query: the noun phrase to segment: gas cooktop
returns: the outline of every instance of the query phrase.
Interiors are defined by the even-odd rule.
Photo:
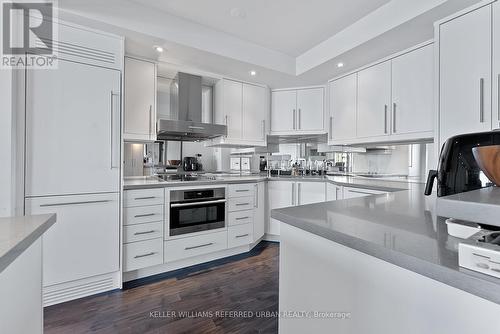
[[[216,176],[211,176],[200,174],[161,174],[157,176],[164,181],[166,182],[183,181],[181,182],[198,181],[207,181],[216,180]]]

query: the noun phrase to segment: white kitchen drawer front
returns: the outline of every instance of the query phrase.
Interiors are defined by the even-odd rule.
[[[134,242],[159,238],[163,238],[163,221],[149,223],[127,226],[124,227],[124,237],[123,242],[126,243]]]
[[[155,239],[130,243],[124,245],[124,271],[130,271],[152,266],[162,264],[163,262],[163,238]]]
[[[253,214],[254,214],[253,210],[248,210],[244,211],[230,212],[228,215],[228,224],[229,226],[253,223]]]
[[[252,210],[254,207],[254,196],[250,197],[246,197],[230,198],[229,201],[228,211],[231,212],[248,210]]]
[[[239,184],[229,185],[228,188],[229,198],[243,197],[254,196],[255,190],[255,184],[253,183],[250,183],[246,184]]]
[[[164,204],[164,188],[159,188],[157,189],[151,189],[129,190],[124,191],[124,206],[127,207],[145,206],[156,205],[160,205]]]
[[[124,225],[130,225],[161,221],[163,221],[164,217],[164,205],[153,205],[155,206],[134,207],[124,208]]]
[[[227,231],[218,232],[173,240],[165,241],[165,255],[164,253],[165,262],[170,262],[182,259],[205,254],[225,249],[227,248]]]
[[[228,248],[231,248],[251,244],[253,241],[253,224],[242,224],[244,225],[230,226],[228,229]]]

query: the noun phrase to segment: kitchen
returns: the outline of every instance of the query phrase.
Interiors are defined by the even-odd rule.
[[[1,56],[55,58],[54,65],[2,66],[2,164],[0,172],[0,292],[0,333],[301,333],[309,329],[317,333],[454,333],[491,332],[489,319],[500,311],[498,217],[499,116],[499,2],[470,0],[412,2],[407,0],[287,2],[227,2],[124,0],[98,1],[54,1],[2,3],[11,40]],[[22,46],[23,29],[31,29],[37,45],[15,50],[13,45]],[[52,28],[39,30],[26,23],[36,19]]]

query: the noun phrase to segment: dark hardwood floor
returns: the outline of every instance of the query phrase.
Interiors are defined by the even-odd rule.
[[[278,321],[277,317],[258,317],[255,313],[265,311],[278,312],[278,275],[279,245],[275,243],[262,242],[246,255],[234,257],[228,260],[216,261],[208,265],[200,265],[187,270],[177,271],[173,277],[124,290],[77,300],[45,308],[45,334],[111,333],[130,334],[225,333],[277,333]],[[254,313],[251,317],[236,317],[232,314],[220,314],[219,311],[249,311]],[[190,312],[189,316],[179,312]]]

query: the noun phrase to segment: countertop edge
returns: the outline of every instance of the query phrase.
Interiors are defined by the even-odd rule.
[[[391,250],[368,241],[350,236],[340,232],[332,232],[332,230],[322,229],[315,225],[309,225],[297,220],[293,217],[280,212],[281,208],[271,211],[271,217],[291,226],[355,250],[405,269],[463,291],[500,305],[500,292],[498,284],[466,272],[457,271],[404,253]]]
[[[13,262],[27,249],[49,229],[56,221],[56,214],[50,214],[44,223],[39,224],[39,226],[32,231],[27,235],[20,241],[6,252],[3,256],[0,257],[0,274]]]

